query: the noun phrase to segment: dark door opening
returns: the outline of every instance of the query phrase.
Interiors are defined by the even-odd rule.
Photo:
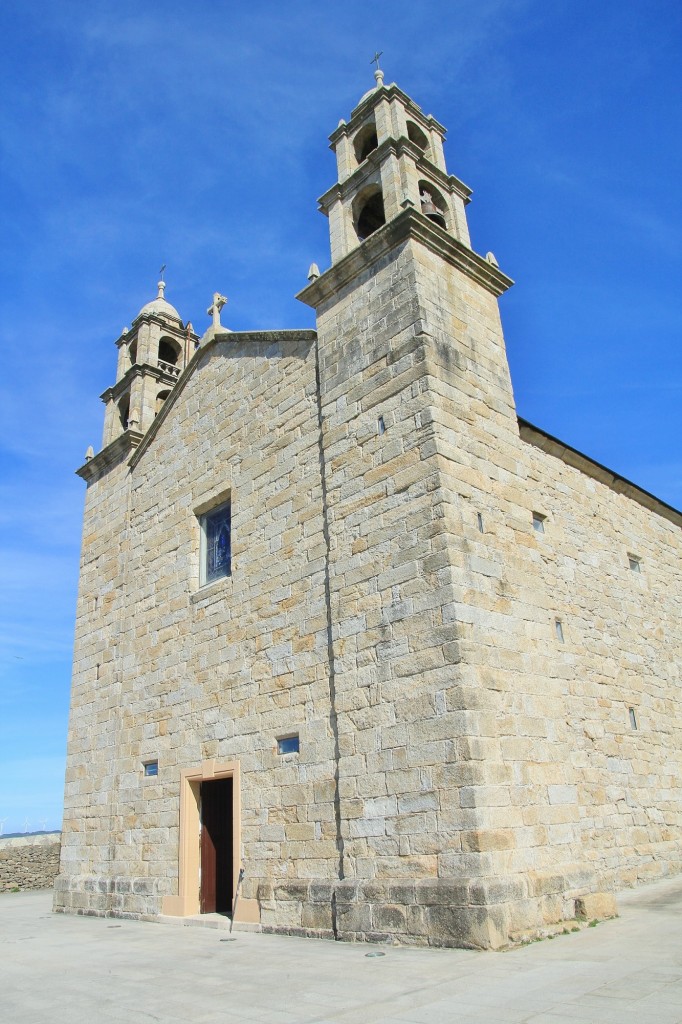
[[[201,867],[200,912],[232,914],[233,886],[233,779],[229,777],[200,783],[201,809]]]

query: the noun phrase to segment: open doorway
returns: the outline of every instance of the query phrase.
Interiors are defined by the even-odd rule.
[[[234,868],[233,853],[233,777],[227,777],[200,782],[200,912],[231,914],[233,903]]]
[[[215,912],[231,913],[241,861],[242,842],[241,831],[240,766],[238,760],[219,762],[210,759],[190,768],[180,770],[177,894],[163,895],[161,914],[175,916],[193,916],[203,912],[212,912],[208,909],[212,904],[210,889],[212,884],[215,890]],[[260,919],[259,899],[240,894],[237,914],[240,922],[258,923]],[[201,885],[202,874],[205,885]]]

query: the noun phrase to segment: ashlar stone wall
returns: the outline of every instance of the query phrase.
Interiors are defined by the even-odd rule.
[[[318,303],[318,331],[214,335],[202,345],[136,453],[110,466],[87,490],[62,860],[55,906],[80,912],[155,915],[178,890],[181,773],[211,760],[240,763],[242,860],[247,872],[243,898],[257,901],[263,927],[300,933],[490,947],[568,916],[615,885],[679,869],[681,758],[678,694],[682,579],[679,517],[616,487],[607,473],[517,421],[494,288],[482,259],[443,252],[408,213],[347,258],[358,265],[347,277],[342,260],[331,272],[337,283]],[[200,588],[200,516],[228,498],[232,504],[232,575]],[[299,733],[300,753],[281,756],[276,740]],[[159,776],[144,778],[143,764],[158,759]]]
[[[305,878],[334,875],[338,858],[335,805],[334,732],[330,723],[327,612],[318,407],[312,331],[250,336],[228,334],[197,352],[191,374],[160,416],[154,435],[119,488],[118,505],[126,504],[125,548],[118,591],[125,608],[114,635],[116,747],[110,752],[113,787],[107,806],[108,862],[79,836],[81,813],[87,818],[101,765],[92,761],[92,750],[70,750],[70,801],[68,845],[81,854],[76,872],[65,856],[56,905],[99,912],[158,913],[163,896],[177,893],[180,771],[211,759],[240,761],[242,857],[248,871],[242,897],[254,898],[257,878],[267,877]],[[232,505],[232,575],[205,587],[199,585],[200,513],[230,498]],[[107,692],[85,676],[78,660],[74,688],[79,706],[99,708]],[[276,737],[298,732],[304,757],[278,755]],[[96,538],[108,519],[91,503],[87,528]],[[81,610],[98,586],[83,575]],[[158,759],[158,777],[144,778],[143,762]],[[93,632],[89,621],[81,625],[84,635]],[[100,731],[91,714],[92,737]]]

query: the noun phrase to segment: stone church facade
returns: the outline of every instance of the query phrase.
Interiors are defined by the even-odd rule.
[[[471,191],[445,168],[442,126],[377,71],[376,85],[332,134],[339,180],[319,201],[330,225],[332,265],[298,296],[316,311],[317,331],[230,332],[220,324],[221,296],[214,298],[213,325],[200,341],[159,290],[120,338],[116,384],[107,391],[103,448],[77,471],[87,482],[60,870],[54,908],[69,912],[142,916],[231,912],[241,867],[245,871],[235,918],[269,929],[322,936],[496,948],[582,910],[593,916],[612,912],[614,887],[681,870],[680,651],[682,647],[682,514],[516,416],[497,299],[513,282],[470,247],[465,210]]]

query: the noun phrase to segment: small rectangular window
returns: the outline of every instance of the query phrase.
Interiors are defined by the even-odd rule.
[[[629,712],[630,725],[632,730],[637,730],[638,726],[635,712],[634,708],[630,707]]]
[[[378,435],[384,435],[386,428],[385,424],[384,417],[380,415],[377,422],[378,430]]]
[[[537,512],[532,512],[532,522],[533,528],[536,532],[540,533],[544,533],[545,529],[544,524],[547,517]]]
[[[143,767],[145,777],[158,776],[158,763],[157,759],[152,761],[144,762]]]
[[[641,559],[634,555],[628,555],[629,567],[631,571],[639,573],[641,572]]]
[[[297,734],[284,737],[277,738],[277,749],[279,754],[285,754],[299,752],[300,746],[299,737]]]
[[[557,619],[555,621],[555,631],[557,639],[562,643],[564,642],[564,635],[563,628],[561,620]]]
[[[201,532],[201,566],[200,581],[202,586],[231,574],[231,503],[227,502],[200,516]]]
[[[477,523],[479,532],[483,533],[484,531],[483,515],[480,513],[481,512],[477,513]]]

